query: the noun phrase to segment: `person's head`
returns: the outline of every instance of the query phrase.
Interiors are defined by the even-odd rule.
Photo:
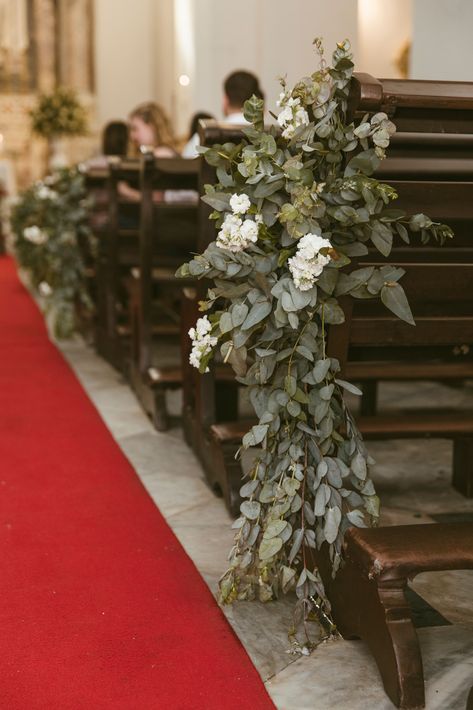
[[[122,121],[111,121],[104,127],[102,137],[102,151],[103,155],[126,156],[128,145],[128,127],[126,123]]]
[[[248,100],[253,94],[260,98],[264,99],[264,95],[259,84],[257,77],[249,71],[240,70],[232,73],[225,79],[224,84],[223,111],[226,116],[232,113],[241,111],[246,100]]]
[[[146,145],[155,147],[166,146],[170,148],[174,148],[175,140],[170,121],[162,107],[154,102],[140,104],[130,113],[129,120],[129,127],[130,139],[136,148],[142,145]]]
[[[190,123],[189,134],[189,138],[192,138],[193,135],[198,132],[198,125],[200,120],[209,119],[214,119],[214,116],[208,113],[204,112],[196,112],[192,117]]]

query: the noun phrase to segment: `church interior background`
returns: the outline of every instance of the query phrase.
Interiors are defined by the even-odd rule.
[[[74,90],[87,114],[87,133],[63,140],[68,163],[87,175],[86,162],[101,157],[102,129],[109,121],[127,121],[133,108],[144,102],[159,102],[170,118],[181,147],[189,136],[189,121],[200,110],[222,119],[222,82],[230,72],[243,68],[256,74],[264,91],[266,115],[275,108],[280,90],[279,77],[286,76],[289,85],[318,68],[312,40],[323,37],[328,61],[335,44],[349,38],[356,70],[381,79],[413,79],[439,82],[473,82],[473,54],[471,50],[472,0],[218,0],[0,0],[0,190],[3,231],[8,232],[8,210],[33,183],[48,195],[50,182],[36,183],[48,174],[50,154],[47,140],[32,133],[30,114],[41,95],[61,86]],[[56,344],[109,429],[117,452],[121,449],[153,499],[167,526],[175,534],[214,595],[233,538],[228,511],[204,480],[204,469],[183,438],[181,388],[166,392],[174,428],[158,432],[123,374],[95,352],[86,338]],[[321,654],[294,660],[287,648],[287,631],[293,615],[285,601],[277,600],[274,618],[264,605],[256,601],[256,612],[242,604],[224,610],[275,703],[282,710],[390,710],[376,667],[367,650],[358,653],[355,640],[325,647]],[[471,598],[473,572],[455,568],[436,578],[420,575],[412,589],[444,619],[419,632],[424,643],[428,710],[464,710],[467,693],[473,704]],[[415,438],[409,441],[375,441],[372,448],[382,458],[377,472],[384,497],[383,526],[435,523],[437,516],[451,513],[472,524],[472,501],[450,488],[451,442]],[[421,381],[415,393],[411,383],[387,382],[386,403],[392,405],[449,408],[452,402],[471,418],[472,379],[455,383]],[[134,221],[115,222],[116,233],[135,230],[136,246],[145,231],[138,226],[139,189]],[[118,298],[111,294],[102,312],[124,318]],[[116,155],[106,164],[107,180],[120,161]],[[112,180],[100,183],[98,204],[110,188]],[[431,467],[423,453],[431,443],[435,464]],[[89,266],[83,270],[83,281],[100,273]],[[103,247],[96,264],[105,264],[108,254]],[[142,179],[145,156],[133,175]],[[459,179],[472,182],[462,164]],[[437,649],[444,648],[444,664],[437,660]],[[11,710],[2,703],[2,680],[0,676],[0,709]],[[175,672],[181,688],[180,657]],[[337,675],[348,679],[340,691]],[[32,670],[33,685],[43,679]],[[103,706],[135,709],[131,704]],[[102,222],[97,231],[110,237]],[[268,708],[265,703],[238,707]],[[150,704],[135,710],[167,707]],[[151,605],[144,608],[154,624]],[[17,379],[26,391],[22,370]],[[419,474],[412,487],[411,470]],[[123,460],[112,459],[118,471]],[[78,649],[81,660],[89,652]],[[99,672],[96,692],[101,693]],[[107,194],[106,209],[113,202]],[[12,710],[31,710],[14,705]],[[157,534],[151,543],[161,543]],[[139,280],[140,267],[133,270]]]
[[[72,162],[88,158],[98,147],[100,128],[111,119],[124,119],[135,105],[148,100],[158,100],[172,117],[177,133],[185,135],[191,113],[202,110],[221,116],[221,86],[224,76],[236,68],[252,69],[260,78],[269,107],[274,106],[279,90],[277,78],[286,74],[290,80],[309,71],[314,64],[312,38],[321,33],[328,48],[347,36],[354,50],[356,69],[376,76],[466,80],[471,77],[472,61],[467,32],[473,17],[473,6],[460,0],[439,4],[434,15],[429,0],[335,0],[329,3],[294,0],[289,11],[284,0],[240,0],[239,16],[246,19],[240,24],[233,22],[235,7],[231,0],[58,0],[0,0],[0,124],[2,160],[10,163],[2,169],[13,187],[23,187],[44,172],[46,145],[31,135],[29,115],[39,92],[48,92],[57,84],[76,89],[89,115],[89,135],[68,141],[68,153]]]

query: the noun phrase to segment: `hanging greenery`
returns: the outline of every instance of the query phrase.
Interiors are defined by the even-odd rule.
[[[266,601],[294,589],[297,594],[296,627],[316,616],[328,634],[335,632],[314,553],[327,544],[334,574],[341,563],[343,536],[348,527],[376,524],[380,505],[369,473],[370,459],[355,422],[344,400],[344,391],[359,393],[354,386],[340,378],[340,363],[326,352],[326,327],[345,321],[339,297],[380,298],[387,308],[409,324],[414,322],[401,282],[404,269],[390,266],[350,268],[351,259],[366,255],[371,245],[385,257],[389,256],[395,235],[408,244],[410,232],[420,232],[422,244],[434,237],[440,244],[453,235],[450,228],[419,214],[410,217],[389,205],[398,197],[392,187],[372,177],[384,157],[395,127],[384,112],[365,116],[356,124],[347,119],[347,103],[353,66],[348,40],[336,46],[332,66],[325,65],[321,40],[315,40],[321,68],[289,89],[282,80],[277,127],[264,129],[263,102],[254,97],[245,104],[245,117],[252,125],[244,130],[246,138],[238,145],[228,144],[202,149],[208,163],[216,168],[218,184],[207,186],[203,200],[213,208],[217,239],[180,269],[180,275],[214,280],[200,309],[207,312],[190,332],[193,343],[191,363],[205,373],[218,345],[222,358],[233,366],[238,381],[246,386],[259,421],[243,438],[243,448],[258,447],[255,463],[241,489],[241,514],[234,524],[236,535],[228,569],[219,582],[222,602],[255,598]],[[311,646],[309,637],[303,643],[303,651]]]
[[[67,338],[84,327],[90,320],[93,309],[86,278],[86,255],[92,253],[95,245],[88,223],[89,205],[86,194],[83,175],[76,169],[63,169],[36,183],[22,194],[12,210],[11,223],[14,240],[14,251],[19,264],[26,272],[32,289],[39,295],[45,311],[50,316],[54,335],[59,338]]]

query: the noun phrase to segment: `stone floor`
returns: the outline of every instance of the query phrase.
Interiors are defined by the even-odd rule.
[[[183,440],[181,431],[177,426],[166,433],[157,433],[142,411],[132,392],[116,372],[80,341],[62,346],[62,350],[121,448],[132,464],[144,485],[213,592],[219,577],[226,567],[226,556],[232,541],[231,521],[221,499],[216,498],[206,485],[200,465]],[[288,653],[287,630],[290,624],[293,600],[286,599],[273,604],[239,603],[223,610],[260,673],[276,706],[281,710],[386,710],[394,707],[384,693],[377,669],[362,641],[334,641],[322,645],[309,657],[296,658]],[[473,571],[422,574],[413,582],[414,589],[452,624],[423,628],[419,632],[424,664],[428,710],[465,710],[468,693],[473,684]],[[372,442],[370,452],[379,462],[374,468],[375,483],[382,502],[383,524],[433,522],[430,516],[440,513],[473,513],[473,501],[464,499],[450,487],[451,445],[443,440]],[[473,407],[473,383],[459,390],[424,382],[417,388],[414,403],[411,386],[386,385],[381,394],[384,407],[396,406],[451,405]],[[179,405],[175,396],[168,404],[177,414]]]

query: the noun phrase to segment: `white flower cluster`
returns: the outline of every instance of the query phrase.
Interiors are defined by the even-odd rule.
[[[277,118],[278,123],[283,130],[281,135],[287,139],[291,139],[299,126],[309,124],[309,116],[307,111],[301,104],[300,97],[294,98],[291,96],[287,97],[286,93],[281,93],[279,101],[276,103],[283,108]]]
[[[190,364],[198,369],[200,366],[202,358],[206,356],[216,345],[218,338],[210,335],[212,326],[207,316],[203,316],[197,320],[195,328],[191,328],[188,332],[189,337],[192,339],[192,350],[189,357]],[[210,371],[209,370],[208,366],[205,371],[206,372]]]
[[[42,183],[37,183],[37,187],[36,194],[39,199],[44,200],[48,199],[53,200],[57,199],[58,193],[46,185]]]
[[[324,267],[330,262],[331,257],[320,253],[320,249],[332,247],[330,241],[316,234],[308,233],[301,238],[298,243],[296,254],[288,260],[289,268],[296,286],[301,291],[309,290],[314,284],[322,272]]]
[[[256,222],[248,218],[242,219],[251,206],[251,201],[245,193],[239,194],[234,193],[230,199],[230,206],[233,210],[233,214],[227,214],[220,230],[217,236],[216,244],[220,248],[226,249],[235,253],[245,249],[252,243],[256,243],[258,236],[258,226],[261,222],[261,215],[256,215]]]
[[[23,235],[26,240],[36,245],[41,245],[45,243],[48,239],[48,234],[40,229],[37,225],[33,225],[29,227],[26,227],[23,231]]]
[[[43,281],[39,284],[38,288],[40,295],[46,298],[50,296],[51,296],[52,292],[53,292],[51,287],[46,281]]]

